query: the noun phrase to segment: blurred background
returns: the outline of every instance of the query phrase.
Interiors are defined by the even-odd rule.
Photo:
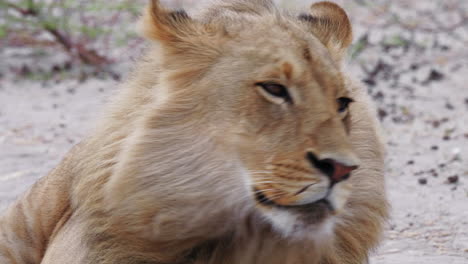
[[[348,70],[363,82],[376,103],[379,118],[383,124],[387,142],[387,187],[392,206],[392,218],[388,224],[385,241],[371,259],[371,263],[457,264],[468,263],[468,0],[374,0],[336,0],[346,9],[354,27],[354,42],[348,53]],[[35,181],[55,166],[70,147],[78,142],[86,135],[108,98],[117,90],[119,81],[125,78],[135,60],[141,55],[146,43],[135,34],[135,23],[146,0],[0,0],[0,212]],[[313,0],[276,0],[277,4],[284,8],[306,12]],[[167,5],[173,8],[185,8],[190,12],[205,0],[166,0]]]

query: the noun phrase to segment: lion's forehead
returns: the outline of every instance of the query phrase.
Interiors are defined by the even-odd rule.
[[[338,65],[334,62],[328,49],[319,41],[315,37],[305,33],[301,34],[297,29],[282,25],[273,24],[258,26],[252,26],[232,39],[232,44],[230,47],[237,56],[243,56],[251,62],[261,66],[270,66],[269,70],[272,75],[282,73],[289,78],[297,82],[306,82],[312,79],[321,82],[322,85],[329,88],[343,87],[343,78]]]

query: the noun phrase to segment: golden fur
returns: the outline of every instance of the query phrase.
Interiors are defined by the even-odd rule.
[[[171,12],[162,8],[157,0],[152,0],[142,20],[142,32],[153,44],[133,75],[110,105],[107,113],[91,136],[73,149],[55,170],[41,180],[0,218],[0,264],[28,263],[57,264],[65,263],[126,264],[159,263],[288,264],[303,263],[312,264],[365,263],[369,253],[378,243],[387,211],[383,175],[383,149],[373,108],[364,89],[343,74],[340,63],[352,38],[351,27],[344,11],[335,4],[324,2],[313,5],[309,14],[293,15],[280,13],[268,0],[250,0],[221,1],[197,16],[190,17],[183,12]],[[330,180],[317,170],[305,157],[309,152],[350,165],[359,165],[348,180],[337,183],[329,191]],[[283,101],[259,87],[260,82],[280,83],[289,89],[293,103]],[[312,204],[308,211],[298,208],[322,198],[326,188],[335,211],[328,211]],[[347,112],[338,113],[336,99],[350,96],[354,101]],[[261,192],[273,205],[263,203],[256,198],[256,192]]]

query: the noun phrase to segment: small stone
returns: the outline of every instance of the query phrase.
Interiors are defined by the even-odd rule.
[[[427,82],[435,81],[439,81],[443,79],[444,78],[444,74],[434,69],[432,69],[429,74],[428,79],[427,77]]]
[[[427,172],[429,173],[434,177],[438,177],[438,174],[436,170],[434,169],[432,169]]]
[[[375,80],[370,78],[367,78],[362,81],[367,84],[369,86],[374,86],[376,85],[376,81]]]
[[[459,180],[459,179],[458,175],[452,175],[454,176],[449,176],[447,179],[448,183],[453,184],[457,183]]]
[[[381,100],[385,98],[385,95],[380,91],[379,91],[372,97],[377,100]]]
[[[407,165],[413,165],[414,163],[414,161],[413,160],[409,160],[407,163]]]
[[[413,63],[412,65],[411,63],[410,69],[414,71],[414,70],[418,70],[419,69],[419,65],[415,63]]]
[[[446,109],[450,110],[454,110],[455,108],[452,104],[447,102],[445,105]]]
[[[427,179],[425,178],[420,178],[419,180],[418,178],[418,183],[422,185],[426,185],[427,183]]]
[[[431,146],[431,150],[434,150],[435,151],[439,149],[440,148],[436,145],[432,145],[434,146]]]
[[[380,120],[382,120],[386,117],[388,116],[388,115],[387,111],[381,108],[379,108],[378,111],[378,115]]]
[[[446,45],[441,45],[440,48],[442,51],[446,51],[450,50],[450,47]]]
[[[55,66],[54,64],[51,70],[52,72],[56,73],[61,71],[61,67],[60,66],[56,64]]]

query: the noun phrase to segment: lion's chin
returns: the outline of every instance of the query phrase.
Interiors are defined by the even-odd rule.
[[[260,205],[262,213],[271,224],[276,231],[282,236],[289,239],[300,240],[317,240],[322,241],[332,237],[337,216],[341,214],[345,209],[350,193],[351,186],[348,183],[344,182],[338,184],[333,187],[328,195],[322,199],[309,204],[289,206],[278,205],[261,197],[256,197]]]
[[[264,215],[272,225],[274,230],[283,238],[291,240],[303,240],[320,241],[329,240],[333,235],[333,231],[335,223],[335,217],[332,211],[325,206],[322,208],[320,204],[319,207],[314,213],[306,213],[293,210],[287,210],[279,208],[273,208],[265,212]]]

